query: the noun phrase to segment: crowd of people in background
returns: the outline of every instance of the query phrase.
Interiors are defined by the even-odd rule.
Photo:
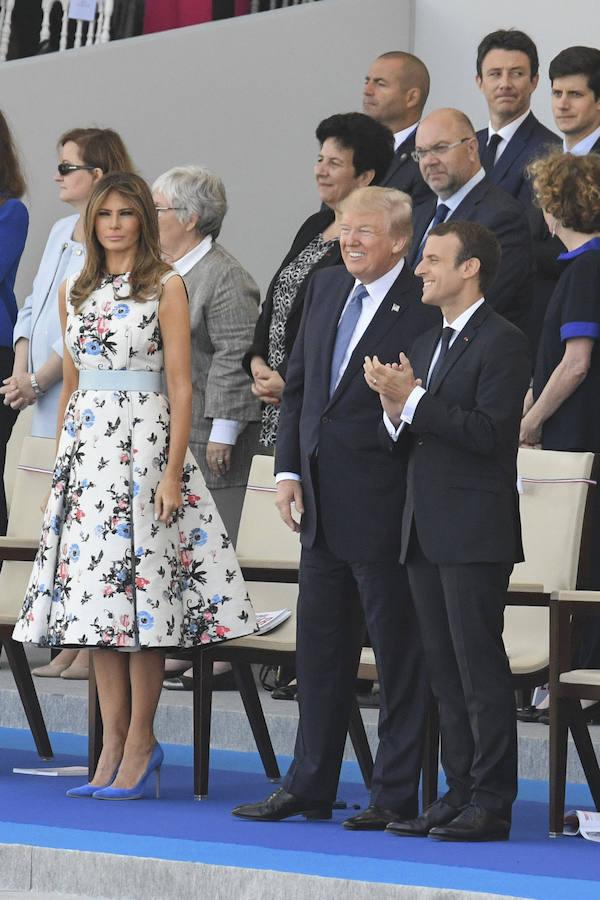
[[[346,827],[456,840],[505,839],[516,789],[515,713],[501,635],[503,598],[512,565],[521,558],[514,474],[517,445],[600,453],[599,417],[594,412],[600,373],[600,49],[570,46],[552,59],[548,75],[556,133],[539,123],[530,106],[541,77],[535,43],[520,30],[500,30],[483,37],[476,54],[476,83],[488,106],[489,123],[479,131],[459,108],[424,111],[430,88],[426,63],[405,51],[386,52],[373,61],[364,79],[363,112],[334,113],[316,125],[316,212],[301,224],[261,303],[254,277],[217,241],[228,206],[221,177],[197,165],[177,165],[157,177],[150,189],[137,175],[122,137],[110,129],[75,127],[59,137],[56,181],[60,198],[74,210],[52,227],[29,295],[18,309],[13,287],[28,228],[24,181],[7,122],[0,114],[0,358],[2,362],[0,464],[18,411],[33,405],[32,435],[59,439],[59,460],[75,468],[68,483],[56,478],[44,522],[45,551],[30,584],[17,637],[63,649],[37,675],[86,678],[89,646],[131,647],[190,646],[197,640],[187,613],[155,608],[140,619],[146,585],[158,574],[144,563],[157,537],[146,518],[166,491],[157,518],[190,539],[182,574],[175,560],[169,590],[180,596],[192,590],[191,562],[199,544],[218,545],[211,522],[222,528],[222,585],[212,584],[211,621],[228,621],[224,632],[206,626],[213,640],[233,636],[232,608],[249,631],[253,617],[231,585],[239,574],[228,536],[235,540],[252,456],[274,452],[280,513],[291,529],[301,530],[293,511],[303,513],[297,651],[300,722],[294,761],[282,788],[262,803],[241,805],[234,814],[250,819],[277,820],[298,814],[327,818],[335,795],[365,619],[380,675],[380,742],[369,809],[347,821]],[[53,535],[71,542],[69,566],[93,594],[85,569],[107,566],[80,549],[70,519],[62,514],[57,485],[92,497],[92,472],[70,454],[71,427],[91,427],[106,416],[97,369],[165,371],[176,440],[164,450],[163,469],[190,467],[185,496],[153,484],[139,519],[143,540],[126,563],[134,573],[127,598],[136,614],[123,607],[118,635],[92,604],[83,611],[54,596],[63,618],[39,605],[53,600],[61,559]],[[105,748],[95,778],[74,794],[110,798],[112,790],[138,796],[163,759],[151,728],[164,671],[155,657],[116,652],[95,662],[105,728]],[[459,473],[463,490],[473,476],[473,458],[488,486],[489,518],[473,513],[469,552],[444,544],[445,493],[437,481]],[[416,796],[428,678],[440,708],[444,768],[450,791],[419,817]],[[600,624],[591,621],[578,652],[580,668],[600,668]],[[149,341],[139,347],[119,321],[131,315],[132,284],[150,311],[138,325]],[[440,384],[440,372],[460,353],[458,335],[486,352]],[[199,514],[192,464],[185,455],[188,443],[217,509]],[[460,616],[457,573],[475,611],[493,596],[485,615]],[[123,487],[134,512],[147,475],[137,462],[135,483]],[[128,462],[139,438],[133,425],[120,446]],[[113,598],[120,576],[114,558],[103,595]],[[600,503],[596,498],[592,539],[600,542]],[[159,426],[168,429],[168,412],[150,404]],[[600,590],[598,554],[587,587]],[[397,461],[409,431],[408,470]],[[102,534],[109,545],[120,528],[117,518]],[[6,500],[0,491],[0,529],[6,530]],[[167,310],[181,325],[179,336],[167,322]],[[77,371],[95,370],[78,389]],[[144,390],[114,382],[114,392]],[[478,415],[460,419],[470,403]]]

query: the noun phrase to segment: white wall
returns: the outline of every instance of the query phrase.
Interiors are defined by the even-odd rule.
[[[526,32],[536,43],[540,60],[540,82],[533,96],[533,108],[537,116],[549,127],[555,130],[550,107],[549,62],[560,50],[573,45],[600,46],[600,0],[571,0],[565,5],[555,6],[548,0],[503,0],[500,4],[478,0],[416,0],[414,52],[427,63],[432,77],[432,88],[427,111],[443,106],[457,106],[472,117],[475,127],[487,125],[487,107],[474,81],[475,75],[476,49],[483,36],[496,29],[514,27]]]
[[[56,166],[55,139],[68,127],[94,125],[114,127],[122,134],[141,173],[151,180],[170,166],[192,162],[203,163],[222,176],[227,189],[230,207],[221,239],[257,279],[263,291],[304,217],[319,207],[311,168],[317,152],[314,130],[320,119],[330,114],[360,108],[362,81],[371,59],[385,50],[410,48],[411,0],[325,0],[282,10],[197,26],[103,46],[0,64],[0,104],[10,120],[25,158],[29,181],[30,235],[20,268],[16,291],[20,302],[27,295],[51,222],[71,209],[58,202],[52,176]]]

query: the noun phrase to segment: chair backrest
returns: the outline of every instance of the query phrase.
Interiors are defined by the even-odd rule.
[[[4,470],[4,481],[7,509],[10,510],[11,500],[22,446],[25,436],[30,434],[34,407],[31,406],[20,412],[13,427],[6,449],[5,465]]]
[[[55,440],[27,435],[23,440],[18,465],[14,479],[14,486],[8,524],[7,537],[29,540],[37,540],[40,535],[43,515],[41,505],[50,489],[55,459]],[[5,560],[0,573],[0,618],[3,624],[11,621],[15,621],[20,611],[33,563]]]
[[[515,582],[544,584],[544,591],[576,589],[582,534],[588,491],[600,489],[589,484],[594,460],[594,453],[551,451],[523,448],[518,453],[518,473],[522,491],[520,495],[520,505],[525,561],[515,566],[511,580]]]
[[[277,568],[298,569],[300,553],[299,536],[284,524],[274,503],[276,487],[274,473],[274,459],[270,456],[255,456],[253,459],[243,505],[236,547],[237,555],[241,566],[258,566],[266,568]]]

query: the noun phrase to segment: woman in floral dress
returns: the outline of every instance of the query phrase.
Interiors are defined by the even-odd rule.
[[[58,454],[38,552],[14,638],[43,645],[103,648],[93,654],[104,732],[103,750],[92,782],[69,793],[107,799],[141,797],[147,776],[161,765],[163,755],[153,736],[153,720],[163,680],[164,649],[190,647],[251,633],[256,621],[231,544],[196,464],[187,447],[191,415],[190,330],[187,297],[182,279],[161,261],[156,213],[147,184],[136,175],[116,173],[103,177],[91,195],[85,221],[87,257],[83,272],[61,285],[59,300],[65,343],[63,387],[59,409]]]

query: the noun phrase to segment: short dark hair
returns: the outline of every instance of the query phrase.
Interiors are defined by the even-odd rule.
[[[428,236],[445,236],[453,233],[458,239],[461,245],[455,261],[457,266],[472,258],[476,258],[480,261],[479,280],[479,286],[483,296],[494,281],[499,267],[501,256],[501,249],[499,241],[492,231],[479,223],[462,220],[450,220],[431,229]]]
[[[562,50],[551,62],[549,68],[549,76],[551,83],[557,78],[575,75],[587,76],[588,86],[593,92],[596,99],[600,99],[600,50],[592,47],[574,46]]]
[[[531,78],[535,77],[539,70],[539,60],[536,46],[531,38],[524,32],[514,29],[500,29],[485,36],[478,46],[476,66],[478,76],[482,78],[482,66],[484,58],[491,50],[496,49],[511,51],[519,51],[524,53],[529,57]]]
[[[329,138],[333,139],[342,147],[352,150],[354,170],[357,176],[368,170],[374,170],[375,174],[372,184],[378,185],[385,175],[392,161],[394,154],[394,138],[392,132],[385,126],[363,113],[354,112],[342,114],[335,114],[321,121],[316,130],[316,136],[321,146]]]
[[[25,193],[26,186],[17,151],[15,147],[9,125],[4,115],[0,111],[0,204],[6,197],[19,198]]]

